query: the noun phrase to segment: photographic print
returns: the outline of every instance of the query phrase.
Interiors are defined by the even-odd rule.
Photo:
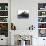
[[[18,16],[16,16],[20,19],[21,18],[29,18],[29,10],[18,10]]]

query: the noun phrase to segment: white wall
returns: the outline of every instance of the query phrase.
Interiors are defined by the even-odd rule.
[[[36,17],[37,13],[36,14],[37,10],[37,2],[29,0],[14,0],[12,1],[11,2],[11,17],[12,15],[11,19],[12,21],[16,26],[17,30],[21,30],[19,29],[24,30],[25,30],[29,28],[29,26],[33,25],[32,24],[36,25],[34,24],[35,22],[38,23],[36,22],[37,20],[37,15]],[[19,19],[17,18],[18,10],[29,10],[29,19]],[[36,21],[35,21],[35,20],[36,20]]]
[[[32,23],[35,27],[35,31],[36,33],[32,33],[36,36],[37,36],[37,32],[38,32],[37,29],[37,8],[38,10],[37,0],[32,1],[34,0],[11,0],[11,22],[12,22],[16,25],[17,31],[16,29],[17,34],[18,32],[21,33],[22,31],[23,29],[23,33],[24,31],[26,35],[27,31],[24,30],[28,29],[28,27],[32,25]],[[18,10],[20,10],[20,9],[24,10],[22,9],[27,10],[25,9],[29,10],[29,19],[19,19],[17,18],[17,14]],[[26,26],[27,28],[25,28]],[[37,44],[36,42],[35,44]],[[20,31],[21,29],[21,32]],[[30,33],[29,32],[29,34],[30,34]],[[34,40],[33,39],[33,41],[34,41]]]
[[[11,22],[15,24],[17,29],[16,31],[19,30],[18,32],[20,32],[20,30],[23,30],[23,31],[29,28],[28,27],[33,24],[35,26],[35,30],[34,31],[36,32],[36,34],[33,33],[34,35],[33,36],[38,36],[38,30],[37,30],[37,27],[38,27],[38,18],[37,18],[38,17],[38,3],[45,3],[46,2],[46,0],[11,0]],[[30,16],[29,19],[19,19],[17,18],[18,10],[20,10],[20,9],[25,9],[26,10],[26,9],[29,10],[29,16]],[[38,46],[38,43],[43,43],[43,41],[41,40],[42,38],[38,38],[39,37],[33,38],[33,46]],[[27,33],[25,32],[25,33]],[[36,40],[36,39],[38,39]],[[41,41],[41,42],[40,42]],[[39,46],[40,46],[40,45]]]

